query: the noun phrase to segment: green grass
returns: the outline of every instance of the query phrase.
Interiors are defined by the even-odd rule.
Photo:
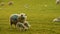
[[[53,19],[60,16],[60,5],[56,5],[55,2],[55,0],[13,0],[14,2],[15,3],[11,6],[10,6],[6,3],[8,3],[8,0],[4,0],[5,4],[4,6],[0,6],[0,8],[3,8],[1,9],[0,10],[0,34],[60,34],[60,22],[52,22]],[[22,12],[27,14],[28,18],[27,20],[28,20],[31,25],[31,26],[30,30],[21,32],[17,30],[14,28],[12,30],[8,29],[10,28],[9,22],[9,18],[11,14],[15,14],[18,13],[16,14],[22,13]],[[28,4],[28,8],[25,8],[24,5],[25,5]],[[44,6],[47,5],[47,7]]]

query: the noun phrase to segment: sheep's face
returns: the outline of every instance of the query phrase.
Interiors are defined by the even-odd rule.
[[[26,18],[26,14],[22,13],[21,12],[20,17],[25,18]]]
[[[21,20],[24,20],[25,19],[24,15],[21,15]]]
[[[20,16],[22,19],[25,19],[25,16],[27,16],[23,13],[21,13]]]
[[[26,15],[23,13],[22,12],[19,16],[19,20],[20,22],[24,22],[26,19]]]

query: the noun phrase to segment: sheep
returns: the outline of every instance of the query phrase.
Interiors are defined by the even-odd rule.
[[[0,6],[4,6],[4,2],[2,2],[1,1]]]
[[[29,29],[30,28],[30,24],[26,21],[24,23],[18,22],[16,25],[17,28],[21,31],[25,31]]]
[[[9,7],[11,4],[12,6],[14,2],[13,1],[9,1],[8,3]]]
[[[60,22],[60,17],[53,19],[53,22]]]
[[[56,4],[59,4],[60,2],[60,0],[56,0]]]

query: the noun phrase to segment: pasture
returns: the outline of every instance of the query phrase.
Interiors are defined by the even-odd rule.
[[[15,3],[13,5],[9,6],[8,3],[9,0],[4,0],[4,6],[0,6],[0,34],[60,34],[60,22],[52,22],[53,19],[60,16],[60,4],[56,5],[55,0],[11,0]],[[10,29],[9,18],[11,14],[17,14],[22,13],[22,12],[27,14],[28,18],[27,19],[31,25],[31,28],[27,31],[25,31],[21,32],[14,28],[14,25],[11,31]]]

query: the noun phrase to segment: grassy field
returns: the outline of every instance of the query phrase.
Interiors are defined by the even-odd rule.
[[[60,22],[52,22],[53,19],[60,16],[60,5],[56,5],[55,0],[13,0],[14,4],[11,6],[8,5],[8,1],[10,0],[4,0],[5,5],[4,6],[0,6],[0,34],[60,34]],[[21,32],[17,30],[14,28],[11,30],[10,29],[9,18],[11,14],[15,14],[18,13],[16,14],[22,13],[22,12],[27,14],[28,18],[27,20],[28,20],[31,25],[31,26],[30,30]]]

